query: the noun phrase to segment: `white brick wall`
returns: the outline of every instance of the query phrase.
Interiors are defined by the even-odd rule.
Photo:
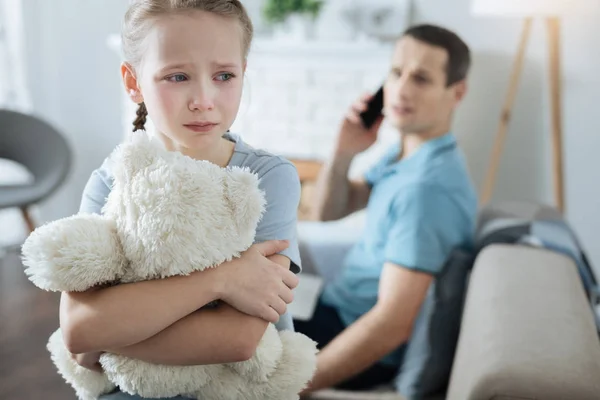
[[[329,155],[341,120],[352,102],[365,91],[375,91],[386,77],[392,46],[366,42],[345,43],[309,42],[282,42],[264,39],[255,42],[249,58],[246,85],[240,113],[231,130],[240,133],[244,139],[253,145],[287,157],[295,157],[311,159],[326,159]],[[390,142],[397,139],[395,133],[385,124],[379,142],[373,149],[359,158],[353,167],[355,173],[367,167]]]

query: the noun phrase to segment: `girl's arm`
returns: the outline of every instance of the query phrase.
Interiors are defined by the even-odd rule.
[[[291,272],[265,257],[281,251],[287,247],[287,242],[271,241],[254,245],[238,258],[212,269],[194,273],[188,276],[126,284],[80,293],[62,293],[60,323],[67,348],[74,354],[85,353],[107,349],[118,349],[146,340],[215,299],[222,299],[231,304],[244,304],[243,310],[248,314],[257,316],[267,321],[276,321],[294,297],[290,289],[297,286],[298,278]]]
[[[248,360],[253,356],[268,324],[265,320],[245,314],[224,303],[219,305],[218,309],[205,309],[197,311],[176,322],[156,335],[139,343],[124,348],[107,350],[108,352],[120,354],[154,364],[173,365],[201,365],[236,362]],[[282,269],[289,269],[290,261],[287,257],[279,255],[272,255],[270,259],[280,265]]]
[[[175,277],[166,279],[127,284],[79,293],[73,292],[64,292],[61,297],[60,308],[60,323],[67,348],[73,353],[85,353],[98,350],[108,346],[126,346],[143,340],[157,333],[166,327],[219,297],[219,277],[210,270],[199,273],[195,273],[187,277]]]
[[[254,354],[258,341],[253,345],[253,338],[258,336],[262,337],[267,326],[267,322],[261,319],[243,314],[223,302],[217,309],[199,310],[185,317],[154,336],[136,344],[118,349],[108,349],[107,352],[119,354],[155,364],[170,365],[202,365],[238,362],[247,360]]]

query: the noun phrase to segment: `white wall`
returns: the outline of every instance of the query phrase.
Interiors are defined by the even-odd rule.
[[[577,230],[589,252],[596,269],[600,273],[600,185],[600,158],[597,153],[600,148],[600,121],[598,112],[600,99],[600,27],[597,23],[600,19],[600,6],[598,6],[584,18],[568,20],[565,27],[564,66],[563,82],[565,87],[564,108],[565,134],[565,162],[567,214]]]
[[[118,56],[105,45],[106,36],[118,31],[127,1],[87,0],[25,0],[30,85],[35,111],[64,131],[75,149],[75,164],[66,186],[40,208],[40,215],[44,221],[71,214],[77,210],[82,190],[90,173],[122,138],[121,111],[121,88],[118,73]],[[600,80],[599,26],[600,10],[596,7],[587,12],[565,19],[563,26],[563,85],[566,203],[568,219],[572,222],[600,273],[600,246],[595,230],[600,228],[600,194],[596,186],[600,176],[600,160],[595,151],[600,145],[596,113]],[[475,181],[479,186],[483,179],[521,28],[519,21],[475,18],[469,15],[469,0],[415,0],[414,22],[431,22],[443,24],[457,31],[470,45],[474,54],[474,63],[470,81],[470,92],[457,116],[455,130],[466,152]],[[547,102],[547,54],[545,44],[545,31],[539,20],[534,27],[527,58],[496,189],[496,199],[528,199],[553,203],[550,162],[549,117]],[[259,7],[252,7],[254,16],[258,15]]]
[[[52,2],[41,0],[29,1],[37,6],[27,10],[31,11],[27,24],[29,37],[28,58],[34,107],[39,114],[48,119],[64,132],[73,147],[75,154],[74,166],[66,186],[55,196],[41,207],[44,220],[71,214],[78,208],[82,189],[91,171],[99,165],[103,159],[122,137],[120,121],[120,104],[117,100],[121,90],[119,78],[119,59],[105,44],[108,35],[119,30],[122,15],[127,2],[95,0],[63,0]]]

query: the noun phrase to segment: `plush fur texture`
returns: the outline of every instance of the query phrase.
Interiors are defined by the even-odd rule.
[[[27,268],[25,272],[33,283],[44,290],[53,291],[60,291],[66,288],[70,291],[84,291],[96,285],[116,281],[124,274],[127,263],[119,241],[115,222],[107,217],[92,215],[77,215],[61,219],[40,227],[29,236],[22,248]]]
[[[257,176],[247,170],[238,168],[222,168],[205,161],[197,161],[176,152],[168,152],[144,134],[137,134],[128,142],[118,147],[109,159],[115,182],[101,216],[80,214],[49,223],[35,230],[27,240],[22,249],[25,272],[33,283],[44,290],[59,291],[83,291],[95,286],[108,283],[114,284],[164,278],[217,266],[239,255],[253,243],[257,225],[265,209],[264,193],[259,190]],[[311,378],[316,368],[316,343],[305,336],[294,332],[278,332],[270,323],[254,356],[248,361],[219,365],[177,366],[155,365],[106,352],[100,359],[104,374],[84,369],[74,362],[64,344],[60,328],[51,337],[47,346],[60,375],[74,388],[80,400],[94,400],[118,386],[124,392],[150,398],[175,396],[180,394],[201,399],[225,400],[230,399],[280,400],[295,399]]]

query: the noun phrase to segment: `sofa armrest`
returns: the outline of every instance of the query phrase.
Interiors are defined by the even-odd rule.
[[[483,250],[476,260],[469,284],[461,326],[461,330],[447,395],[447,400],[530,399],[571,399],[597,399],[600,395],[600,344],[590,305],[586,298],[575,264],[567,257],[546,250],[514,245],[490,245]]]
[[[314,393],[309,396],[301,398],[304,400],[407,400],[405,397],[390,390],[382,391],[354,391],[356,392],[341,390],[337,390],[325,389]]]

